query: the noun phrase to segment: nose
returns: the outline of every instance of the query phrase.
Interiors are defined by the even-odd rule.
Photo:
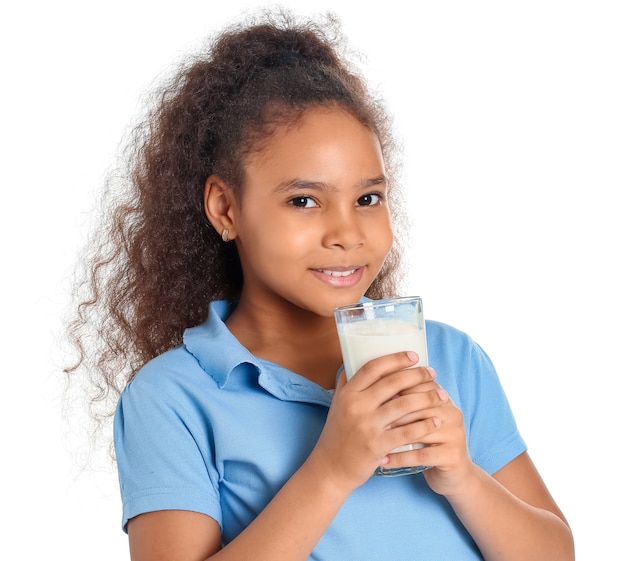
[[[362,221],[353,206],[351,209],[339,210],[326,214],[325,219],[323,239],[322,242],[325,247],[347,250],[354,249],[365,244],[365,233]]]

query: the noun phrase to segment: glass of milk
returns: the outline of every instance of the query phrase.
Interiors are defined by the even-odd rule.
[[[337,308],[334,312],[347,379],[351,378],[366,362],[381,356],[398,352],[413,351],[419,355],[419,362],[414,366],[428,366],[428,361],[425,324],[423,314],[422,298],[415,296],[361,302],[357,304]],[[374,475],[394,476],[416,473],[426,470],[429,466],[410,466],[390,469],[379,467]],[[410,443],[390,451],[397,452],[421,448],[425,445],[418,443]]]

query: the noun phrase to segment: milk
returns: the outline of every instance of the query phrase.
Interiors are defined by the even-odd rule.
[[[345,323],[337,326],[341,349],[347,378],[350,379],[366,362],[384,355],[405,351],[415,351],[419,357],[419,361],[415,366],[428,366],[425,332],[416,325],[397,319],[378,319],[350,323]]]
[[[418,354],[419,360],[415,366],[428,366],[428,360],[425,330],[417,325],[396,319],[377,319],[340,324],[337,327],[346,375],[349,380],[366,362],[376,358],[398,352],[414,351]],[[395,448],[392,452],[399,452],[422,448],[424,444],[414,443]]]

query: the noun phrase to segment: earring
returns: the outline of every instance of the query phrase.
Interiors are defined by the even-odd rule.
[[[221,236],[222,240],[225,242],[229,242],[229,230],[225,228],[222,233]]]

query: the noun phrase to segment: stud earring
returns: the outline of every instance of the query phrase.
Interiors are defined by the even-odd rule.
[[[228,242],[229,240],[229,230],[225,228],[222,233],[221,236],[221,237],[224,242]]]

